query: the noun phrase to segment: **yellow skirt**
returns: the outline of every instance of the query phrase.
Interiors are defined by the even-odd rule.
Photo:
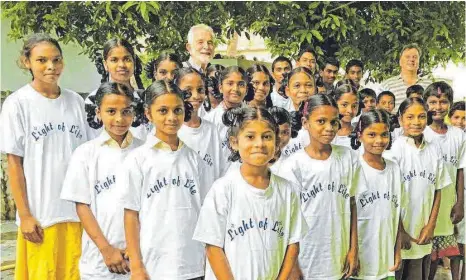
[[[73,222],[66,222],[53,225],[44,229],[44,238],[43,243],[39,244],[30,242],[24,239],[23,235],[19,230],[17,240],[16,257],[15,280],[80,280],[79,267],[79,261],[81,254],[81,250],[82,228],[81,223]]]

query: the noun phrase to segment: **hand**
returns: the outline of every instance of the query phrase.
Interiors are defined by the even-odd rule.
[[[20,229],[25,239],[28,241],[39,244],[43,242],[44,234],[44,232],[38,221],[31,215],[23,217],[20,218]]]
[[[296,261],[295,265],[294,265],[290,274],[288,278],[290,280],[300,280],[304,279],[302,272],[299,266],[298,261]]]
[[[411,249],[411,242],[418,243],[418,240],[413,238],[409,234],[404,231],[400,231],[401,246],[401,250],[402,249],[408,250]]]
[[[456,224],[460,222],[464,217],[464,205],[457,202],[453,207],[451,211],[450,217],[453,224]]]
[[[433,226],[428,225],[424,226],[420,233],[417,244],[420,245],[424,245],[429,244],[432,240],[435,227]]]
[[[124,258],[124,250],[121,250],[110,245],[108,245],[101,250],[101,253],[103,257],[104,261],[110,272],[120,274],[125,274],[130,271],[125,259]]]
[[[352,276],[356,276],[358,273],[360,267],[359,263],[358,254],[355,250],[350,250],[347,255],[345,261],[343,269],[344,277],[344,279],[348,279]]]
[[[150,280],[150,278],[147,272],[144,268],[140,268],[142,269],[134,270],[132,271],[130,280]]]
[[[401,254],[401,250],[396,250],[394,260],[394,265],[388,270],[392,272],[397,271],[401,268],[402,261]]]

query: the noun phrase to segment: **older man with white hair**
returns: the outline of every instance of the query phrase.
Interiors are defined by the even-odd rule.
[[[192,67],[202,73],[206,73],[206,70],[209,65],[210,60],[213,58],[215,50],[215,46],[214,42],[215,36],[213,29],[211,27],[204,24],[199,24],[191,27],[188,34],[186,47],[190,55],[189,61],[183,62],[183,67]]]

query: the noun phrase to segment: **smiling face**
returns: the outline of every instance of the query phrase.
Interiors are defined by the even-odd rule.
[[[111,80],[120,83],[127,84],[130,80],[134,72],[134,61],[132,56],[125,47],[121,46],[117,46],[110,50],[104,62],[104,66],[106,70],[109,74]]]
[[[455,126],[465,130],[466,121],[465,120],[465,111],[463,110],[455,110],[455,111],[451,117],[450,119],[453,126]]]
[[[272,74],[274,79],[276,83],[276,88],[279,88],[281,84],[284,77],[283,76],[284,73],[288,73],[291,72],[292,67],[291,66],[287,61],[280,61],[275,63]]]
[[[306,101],[309,97],[315,93],[315,84],[313,79],[307,74],[303,72],[294,74],[288,81],[288,86],[284,89],[287,96],[291,99],[295,108],[299,107],[300,103]]]
[[[251,83],[254,89],[254,100],[258,101],[259,102],[265,102],[266,97],[267,97],[270,92],[270,79],[268,75],[266,73],[262,72],[257,72],[252,75],[252,78]]]
[[[309,133],[311,141],[316,141],[322,144],[327,145],[331,143],[335,137],[339,128],[339,121],[338,110],[332,106],[324,105],[316,108],[310,114],[307,119],[304,119],[303,124],[304,127]]]
[[[358,99],[356,95],[352,93],[346,93],[342,95],[341,96],[337,102],[339,113],[344,117],[340,120],[343,122],[350,123],[351,121],[356,115],[358,111],[359,107],[359,103]]]
[[[198,110],[202,105],[206,97],[205,91],[204,84],[199,74],[195,73],[189,73],[191,74],[184,75],[180,81],[179,86],[181,90],[188,91],[192,96],[187,100],[193,107],[193,113],[196,114]]]
[[[233,149],[239,152],[242,162],[254,166],[266,166],[274,157],[277,146],[275,132],[270,124],[263,120],[253,120],[244,124],[236,137],[230,137],[230,143]]]
[[[320,74],[325,84],[333,84],[335,81],[338,71],[338,67],[334,65],[328,64],[326,64],[324,69],[320,71]]]
[[[376,107],[376,99],[374,97],[370,96],[366,96],[365,98],[364,96],[363,103],[364,105],[363,112],[366,112],[372,109],[375,109]]]
[[[32,48],[29,58],[25,58],[23,61],[25,66],[31,71],[35,82],[39,82],[45,84],[56,85],[64,67],[62,55],[57,47],[51,43],[47,42],[41,42]]]
[[[176,63],[167,59],[159,63],[158,67],[155,72],[154,75],[155,80],[162,80],[164,79],[173,80],[178,69],[178,67]]]
[[[421,104],[415,103],[406,109],[406,110],[399,119],[400,124],[403,128],[405,136],[416,137],[421,136],[427,124],[427,113],[425,109]]]
[[[411,71],[417,71],[419,67],[419,61],[420,59],[418,50],[415,48],[410,48],[412,49],[407,49],[402,52],[400,59],[399,64],[402,70]]]
[[[395,102],[392,96],[387,95],[383,95],[379,100],[378,106],[378,109],[382,109],[391,114],[395,106]]]
[[[433,112],[433,113],[432,117],[433,121],[443,121],[445,117],[448,113],[450,108],[450,103],[447,96],[445,94],[441,94],[440,97],[434,96],[429,96],[426,103],[427,103],[429,110]]]
[[[184,103],[182,99],[178,95],[174,94],[164,94],[155,98],[155,99],[150,106],[146,111],[146,116],[154,125],[156,129],[156,136],[160,139],[165,139],[170,136],[176,135],[184,121],[185,114],[184,107]]]
[[[186,46],[188,51],[196,64],[206,64],[210,62],[214,55],[215,50],[214,39],[212,33],[206,30],[199,28],[193,29],[193,42],[187,44]]]
[[[354,66],[350,67],[347,74],[347,78],[351,80],[358,86],[359,86],[363,75],[362,68],[358,66]]]
[[[127,96],[115,94],[106,94],[103,98],[100,106],[96,110],[97,117],[102,121],[103,125],[110,136],[115,140],[119,139],[125,136],[131,125],[133,121],[134,115],[133,110],[131,106],[131,100]]]
[[[316,59],[312,53],[310,52],[305,52],[299,59],[297,62],[297,66],[304,67],[308,68],[312,73],[315,73],[316,69]]]
[[[222,81],[219,88],[223,95],[224,100],[225,104],[229,107],[236,107],[240,106],[246,94],[247,89],[246,84],[240,72],[232,72]]]
[[[373,123],[364,129],[361,135],[358,135],[360,142],[364,145],[364,152],[376,155],[381,155],[388,146],[390,141],[390,134],[388,126],[384,123]]]

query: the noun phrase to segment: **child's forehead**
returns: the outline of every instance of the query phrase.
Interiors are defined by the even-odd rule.
[[[258,119],[254,120],[250,120],[245,122],[242,128],[243,131],[247,131],[252,132],[250,131],[259,132],[269,131],[273,129],[273,127],[271,123],[266,120],[262,119]]]

